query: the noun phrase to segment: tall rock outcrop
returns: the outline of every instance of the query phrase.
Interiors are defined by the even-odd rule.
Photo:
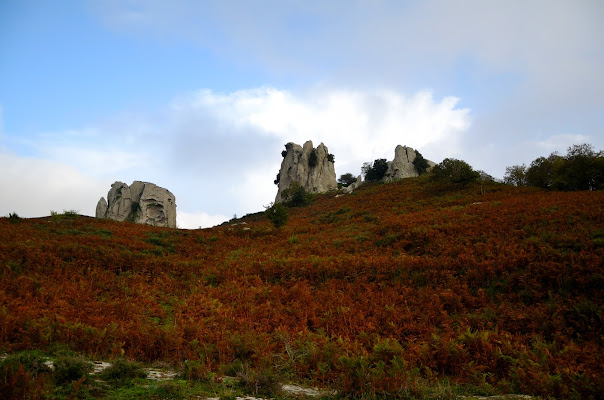
[[[388,162],[388,169],[382,181],[388,182],[405,178],[415,177],[419,176],[419,172],[414,162],[417,157],[416,151],[410,147],[398,145],[395,149],[395,156],[393,161]],[[426,160],[430,168],[437,164],[429,160]]]
[[[278,191],[276,196],[275,203],[283,202],[282,193],[294,182],[296,182],[309,192],[316,193],[320,193],[338,189],[336,178],[333,155],[329,154],[327,147],[322,143],[316,148],[313,147],[312,141],[307,141],[303,146],[290,142],[285,145],[286,150],[283,154],[284,156],[279,173],[275,182],[278,184]]]
[[[130,186],[122,182],[117,181],[111,186],[106,199],[102,197],[97,204],[96,213],[96,218],[105,218],[120,221],[130,220],[137,223],[175,228],[176,226],[176,209],[175,196],[169,191],[152,183],[138,181],[134,181]]]

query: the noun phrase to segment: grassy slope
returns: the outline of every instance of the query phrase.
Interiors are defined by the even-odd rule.
[[[247,224],[192,231],[167,229],[79,217],[58,217],[12,221],[0,218],[0,349],[11,351],[64,344],[95,357],[112,357],[122,354],[140,361],[166,361],[201,360],[213,372],[238,359],[260,371],[271,369],[287,378],[334,386],[345,393],[401,393],[400,387],[412,390],[422,383],[446,380],[491,391],[583,397],[603,392],[602,296],[604,288],[604,192],[546,192],[492,185],[482,195],[478,186],[459,191],[434,187],[415,178],[389,184],[364,186],[351,195],[335,198],[333,194],[318,196],[311,207],[290,210],[289,224],[278,231],[258,215],[242,219]]]

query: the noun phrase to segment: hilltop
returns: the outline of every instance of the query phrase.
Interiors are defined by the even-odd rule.
[[[594,398],[604,391],[602,300],[604,288],[604,193],[600,191],[561,192],[512,187],[495,183],[471,184],[461,189],[433,183],[420,177],[387,183],[366,183],[349,195],[317,194],[310,206],[289,209],[289,223],[277,230],[262,214],[251,215],[214,228],[189,231],[68,215],[36,219],[0,218],[0,351],[13,352],[29,349],[49,350],[62,345],[91,357],[106,359],[125,357],[142,362],[164,362],[178,367],[186,360],[197,362],[202,374],[221,376],[233,371],[245,371],[260,382],[262,376],[332,388],[347,396],[428,397],[440,386],[454,393],[478,394],[519,393],[560,398]]]

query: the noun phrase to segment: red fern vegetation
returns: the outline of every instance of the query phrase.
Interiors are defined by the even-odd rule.
[[[446,379],[457,384],[490,387],[501,393],[518,392],[545,396],[585,398],[604,393],[603,309],[604,277],[604,192],[548,192],[491,184],[483,193],[476,187],[447,192],[415,178],[389,184],[368,184],[352,194],[335,198],[333,194],[317,197],[311,207],[291,209],[288,225],[277,230],[261,216],[248,216],[247,224],[192,231],[176,230],[81,217],[19,220],[0,219],[0,350],[45,349],[61,343],[91,356],[111,358],[122,354],[140,361],[161,360],[175,363],[200,359],[210,371],[238,360],[260,369],[272,368],[294,379],[336,387],[344,393],[397,394],[422,382]]]

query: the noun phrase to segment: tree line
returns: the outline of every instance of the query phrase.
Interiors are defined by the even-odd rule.
[[[581,144],[568,147],[567,154],[563,156],[554,151],[547,157],[539,157],[531,162],[529,166],[523,164],[506,167],[504,183],[520,187],[525,186],[537,187],[550,190],[576,191],[581,190],[604,190],[604,151],[596,151],[591,144]]]

